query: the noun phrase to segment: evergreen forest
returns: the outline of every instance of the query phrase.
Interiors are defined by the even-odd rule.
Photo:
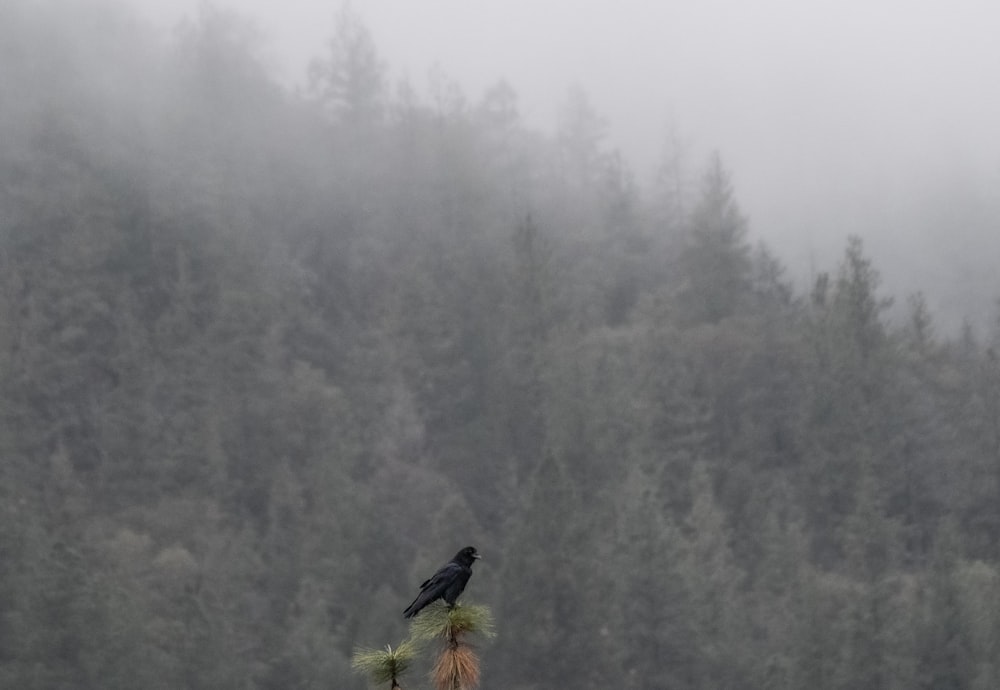
[[[1000,334],[988,328],[941,329],[921,295],[885,295],[862,238],[845,236],[839,262],[819,269],[805,288],[790,281],[776,251],[755,240],[721,153],[689,168],[667,155],[656,183],[639,185],[583,90],[569,90],[558,127],[546,133],[524,124],[514,86],[501,82],[474,99],[437,71],[427,92],[393,81],[361,19],[344,9],[300,87],[285,86],[270,71],[251,23],[210,5],[164,38],[112,3],[2,0],[0,24],[0,687],[32,690],[365,688],[350,666],[354,648],[394,645],[407,635],[402,612],[425,578],[468,543],[483,554],[462,600],[491,607],[498,635],[481,644],[482,688],[809,689],[989,690],[1000,687]],[[428,687],[418,673],[404,687]]]

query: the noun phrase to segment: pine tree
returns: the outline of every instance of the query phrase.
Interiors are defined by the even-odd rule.
[[[844,520],[853,510],[854,495],[862,476],[862,458],[866,460],[877,487],[889,486],[885,475],[894,463],[883,462],[889,455],[887,438],[898,429],[894,393],[895,363],[893,345],[888,336],[882,315],[890,303],[877,294],[878,274],[864,254],[860,239],[851,238],[832,291],[825,276],[818,279],[813,296],[813,304],[806,332],[806,344],[810,347],[805,364],[811,381],[804,422],[809,443],[806,490],[810,495],[809,503],[811,527],[821,536],[815,545],[824,559],[836,557],[839,549],[834,539]]]
[[[383,114],[384,84],[384,66],[377,53],[371,34],[349,2],[345,1],[338,12],[333,37],[329,42],[327,56],[312,62],[309,67],[309,82],[315,96],[333,112],[339,121],[356,129],[363,128],[379,122]]]
[[[695,630],[689,581],[685,576],[686,542],[656,487],[660,484],[635,467],[624,487],[620,549],[615,562],[636,564],[618,584],[621,589],[616,598],[622,599],[621,623],[623,642],[621,687],[678,690],[695,686],[699,645]]]
[[[684,526],[687,535],[684,576],[690,596],[691,615],[694,638],[697,642],[699,651],[696,661],[696,688],[735,687],[748,675],[744,659],[742,642],[745,631],[741,598],[744,576],[733,556],[724,514],[715,500],[711,477],[704,463],[698,462],[693,469],[690,483],[691,507]]]
[[[373,683],[379,684],[389,683],[390,690],[395,690],[402,687],[400,681],[409,669],[417,651],[415,643],[411,641],[405,641],[393,649],[391,645],[387,645],[384,651],[361,648],[355,650],[352,660],[352,668],[357,672],[367,675]]]
[[[683,318],[688,323],[715,323],[738,312],[750,291],[752,266],[749,247],[746,243],[747,223],[735,200],[729,174],[724,168],[720,156],[715,154],[703,179],[700,195],[691,213],[687,235],[687,243],[680,256],[679,263],[685,279],[685,285],[679,297]]]
[[[472,635],[493,636],[493,619],[490,610],[483,606],[457,604],[451,607],[441,602],[435,602],[425,608],[411,621],[409,638],[396,647],[386,646],[385,650],[356,649],[352,661],[353,670],[368,675],[375,684],[389,683],[391,690],[402,687],[400,681],[409,669],[424,644],[437,643],[431,679],[434,690],[474,690],[479,686],[481,673],[480,659],[468,638]]]
[[[961,690],[970,687],[972,672],[972,658],[968,627],[965,623],[955,574],[961,553],[961,545],[954,520],[945,519],[936,533],[930,568],[925,577],[923,589],[923,616],[919,654],[920,687],[929,690]]]

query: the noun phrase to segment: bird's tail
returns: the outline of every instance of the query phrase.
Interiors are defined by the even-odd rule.
[[[404,619],[409,619],[414,617],[424,606],[420,603],[420,598],[419,596],[404,610],[403,615]]]

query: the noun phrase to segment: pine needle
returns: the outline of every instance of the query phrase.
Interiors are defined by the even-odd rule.
[[[491,610],[485,606],[456,604],[453,608],[439,601],[423,609],[412,621],[410,627],[411,638],[415,640],[451,639],[467,633],[477,633],[487,637],[495,636]]]
[[[375,685],[397,680],[406,672],[416,653],[415,645],[410,641],[405,641],[394,649],[388,644],[385,649],[375,649],[357,648],[352,658],[352,668],[357,672],[368,675]]]
[[[478,656],[468,644],[458,643],[444,649],[438,658],[432,673],[432,682],[436,690],[471,690],[477,687],[480,681],[480,668]]]

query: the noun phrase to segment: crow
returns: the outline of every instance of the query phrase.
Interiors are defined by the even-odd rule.
[[[454,556],[452,560],[441,568],[430,578],[421,584],[421,590],[417,597],[404,611],[404,618],[411,618],[417,615],[421,609],[440,598],[452,607],[465,588],[468,581],[472,574],[471,566],[480,556],[475,548],[470,546],[462,549]]]

